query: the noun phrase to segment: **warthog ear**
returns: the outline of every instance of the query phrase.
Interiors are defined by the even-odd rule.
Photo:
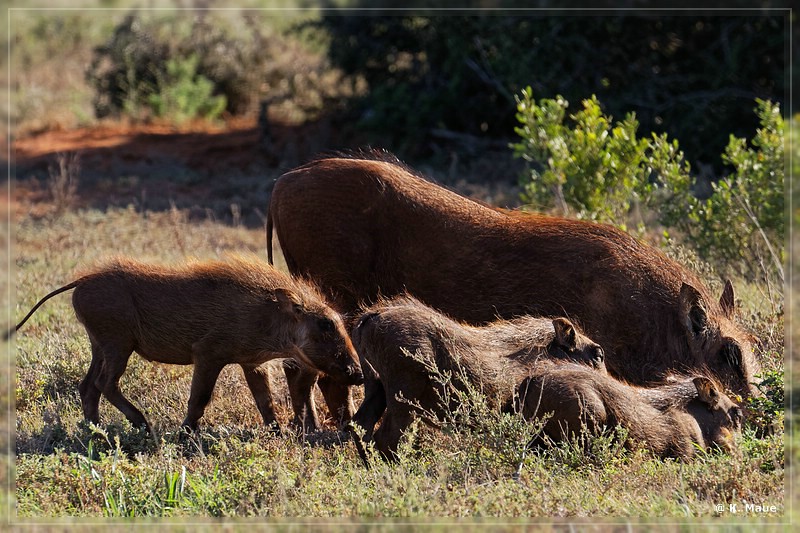
[[[692,337],[696,337],[705,331],[708,325],[708,318],[703,299],[701,294],[692,286],[686,283],[682,283],[679,296],[679,309],[681,320],[687,331]]]
[[[732,318],[734,313],[735,303],[735,295],[733,286],[730,280],[727,278],[719,303],[723,314],[728,318]]]
[[[287,289],[279,288],[275,290],[275,295],[281,311],[288,314],[298,317],[302,312],[302,305],[298,302],[294,293]]]
[[[744,377],[744,373],[741,348],[736,342],[728,340],[730,341],[725,342],[719,352],[720,356],[742,377]]]
[[[555,334],[555,338],[558,344],[569,349],[574,349],[576,346],[576,335],[575,330],[571,322],[564,318],[553,318],[553,323]]]
[[[720,393],[714,384],[709,378],[702,376],[698,376],[693,379],[693,382],[696,388],[699,400],[708,405],[709,409],[716,407],[720,397]]]

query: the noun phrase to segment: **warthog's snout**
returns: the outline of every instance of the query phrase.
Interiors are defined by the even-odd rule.
[[[736,449],[736,443],[734,433],[728,428],[721,428],[718,435],[716,437],[709,445],[709,446],[718,448],[725,453],[730,454]]]
[[[360,366],[351,365],[347,370],[348,384],[356,385],[360,385],[364,383],[364,379],[362,370],[361,370]]]
[[[592,366],[598,369],[602,369],[605,368],[605,356],[603,350],[599,346],[594,348],[591,357],[591,362]]]

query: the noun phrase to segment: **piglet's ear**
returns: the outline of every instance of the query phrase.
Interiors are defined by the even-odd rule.
[[[576,346],[576,335],[574,327],[570,321],[564,318],[554,318],[553,323],[556,341],[559,345],[568,349],[574,349]]]
[[[718,403],[720,396],[720,392],[714,384],[709,378],[701,376],[693,378],[693,382],[696,388],[699,400],[708,405],[709,408],[714,408]]]
[[[287,289],[279,288],[275,290],[275,294],[280,310],[285,313],[295,316],[299,316],[302,311],[302,305],[298,302],[294,293]]]

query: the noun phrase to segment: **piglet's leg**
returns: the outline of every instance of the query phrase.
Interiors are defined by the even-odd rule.
[[[404,433],[413,422],[415,417],[405,408],[399,409],[394,409],[390,407],[385,413],[380,426],[374,435],[375,448],[379,451],[384,458],[388,460],[396,460],[400,441]]]
[[[370,373],[370,379],[367,378],[367,372],[365,372],[365,396],[358,410],[353,417],[353,422],[362,427],[365,431],[364,439],[368,441],[372,438],[375,426],[380,419],[387,407],[385,392],[383,385],[374,374]]]
[[[144,427],[152,433],[151,427],[140,410],[124,397],[119,387],[119,379],[125,371],[130,356],[133,350],[132,346],[112,343],[106,343],[101,346],[93,343],[93,352],[96,350],[102,353],[102,369],[97,375],[97,381],[95,385],[111,403],[121,411],[134,427]],[[95,400],[92,398],[86,398],[87,404]],[[86,387],[89,391],[90,397],[92,393],[90,387]],[[91,409],[89,414],[93,415]]]
[[[197,428],[197,422],[203,415],[205,409],[210,401],[216,381],[221,371],[225,364],[217,362],[213,358],[203,359],[195,358],[195,363],[191,386],[191,390],[186,419],[184,421],[182,425],[193,430]]]
[[[81,401],[85,419],[95,424],[99,424],[99,404],[101,392],[97,385],[103,363],[102,356],[102,350],[95,341],[91,341],[92,349],[92,359],[89,370],[79,386]]]
[[[261,366],[241,364],[247,384],[252,394],[265,425],[277,427],[277,423],[275,413],[272,396],[269,383],[270,375],[269,366],[265,364]]]
[[[313,396],[313,388],[318,376],[317,372],[309,370],[301,369],[295,361],[288,359],[283,364],[292,404],[295,415],[292,423],[296,428],[301,428],[304,433],[308,434],[320,429],[320,425]]]
[[[328,406],[331,415],[338,426],[342,427],[347,422],[352,419],[355,409],[352,394],[351,387],[337,382],[325,374],[320,374],[317,383]]]

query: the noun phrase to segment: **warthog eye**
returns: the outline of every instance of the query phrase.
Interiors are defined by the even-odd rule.
[[[317,321],[318,330],[323,333],[329,333],[335,331],[335,325],[333,321],[327,318],[322,318]]]

